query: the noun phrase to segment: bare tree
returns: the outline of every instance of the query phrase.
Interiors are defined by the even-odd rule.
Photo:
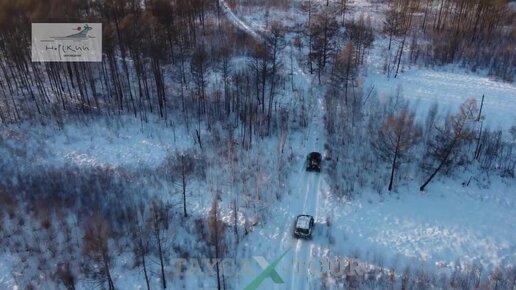
[[[271,134],[271,126],[272,110],[275,94],[276,85],[278,76],[278,72],[281,68],[282,64],[280,61],[279,54],[280,52],[286,45],[284,37],[284,27],[278,22],[274,21],[271,25],[271,36],[266,39],[267,46],[270,53],[271,62],[270,83],[270,91],[268,104],[267,121],[267,130],[268,134]]]
[[[340,0],[338,4],[338,11],[341,15],[342,21],[343,23],[345,19],[345,15],[348,8],[348,0]]]
[[[104,218],[101,213],[97,212],[88,220],[83,239],[83,251],[87,260],[84,265],[87,276],[89,276],[100,285],[107,283],[109,290],[114,290],[115,288],[112,278],[111,271],[111,266],[112,258],[111,251],[108,244],[111,232],[111,228],[107,221]]]
[[[162,283],[163,290],[167,288],[167,285],[164,267],[165,267],[164,260],[164,239],[165,241],[164,232],[167,227],[168,229],[168,213],[162,201],[158,200],[154,200],[151,205],[149,211],[149,216],[147,221],[150,227],[157,248],[160,264]]]
[[[148,269],[147,262],[147,257],[150,251],[150,244],[149,236],[153,233],[149,229],[145,223],[148,213],[143,205],[130,211],[130,215],[134,215],[135,220],[131,224],[132,229],[133,246],[133,250],[136,260],[136,264],[140,265],[144,274],[147,290],[150,290],[150,285]]]
[[[347,107],[348,103],[349,90],[353,85],[358,73],[358,69],[356,60],[354,52],[354,47],[351,41],[346,44],[346,45],[337,55],[336,57],[332,74],[332,84],[336,90],[345,90],[343,95],[345,104]]]
[[[252,48],[251,56],[251,60],[249,64],[249,68],[254,72],[255,78],[254,82],[257,104],[261,109],[261,113],[265,115],[265,100],[267,80],[271,70],[271,60],[270,51],[263,45],[256,43]]]
[[[178,152],[174,154],[170,154],[167,158],[165,162],[165,169],[166,173],[171,180],[180,184],[181,188],[182,197],[183,203],[183,213],[184,217],[188,217],[187,210],[187,186],[190,182],[190,178],[196,175],[201,175],[204,169],[204,165],[203,161],[196,157],[195,153],[192,151],[187,151],[183,152]]]
[[[199,131],[200,133],[200,125],[202,120],[202,116],[206,113],[206,94],[207,78],[209,66],[209,57],[204,45],[200,45],[194,52],[191,59],[191,65],[190,63],[191,73],[194,81],[195,89],[195,94],[197,98],[198,128],[198,132],[199,142],[201,145]]]
[[[225,249],[224,237],[227,226],[222,220],[220,216],[219,199],[219,194],[217,193],[214,198],[209,214],[208,224],[207,228],[208,232],[208,241],[209,245],[213,247],[216,261],[217,285],[218,290],[222,289],[221,282],[221,272],[219,260],[223,257]]]
[[[399,113],[389,115],[380,128],[379,136],[375,147],[378,148],[380,153],[385,159],[392,159],[390,179],[388,189],[390,191],[392,190],[395,171],[405,154],[420,140],[421,134],[421,128],[414,123],[414,112],[408,111],[410,110],[406,107],[397,112]]]
[[[312,56],[313,56],[312,52],[313,36],[312,31],[311,31],[313,15],[316,11],[317,10],[312,0],[308,0],[301,3],[301,10],[306,13],[307,13],[306,33],[308,37],[308,43],[309,53],[308,55],[309,59],[308,64],[309,62],[310,73],[313,74],[313,61]]]
[[[363,64],[364,58],[368,50],[371,46],[374,40],[374,35],[370,17],[365,18],[361,15],[357,21],[349,21],[345,23],[346,30],[346,34],[351,42],[355,45],[353,46],[355,55],[354,59],[358,65]]]
[[[338,31],[338,24],[335,18],[335,11],[326,8],[314,17],[314,19],[310,27],[310,33],[313,40],[311,44],[312,46],[309,57],[311,61],[315,61],[317,70],[319,83],[321,82],[321,75],[325,68],[330,54],[335,50],[334,39]]]
[[[392,1],[389,8],[386,12],[386,16],[383,24],[383,31],[389,35],[389,41],[388,50],[390,50],[392,45],[392,40],[395,36],[399,34],[401,30],[401,18],[402,18],[400,9],[399,5],[400,1]]]
[[[476,119],[478,115],[478,109],[475,99],[468,99],[460,106],[460,112],[450,117],[443,128],[437,128],[437,133],[434,139],[429,144],[429,153],[432,159],[437,160],[438,165],[431,173],[424,183],[421,185],[420,190],[424,191],[425,188],[443,167],[449,162],[453,152],[459,146],[462,141],[475,139],[474,129],[472,128],[472,124]]]
[[[58,265],[57,273],[56,274],[60,282],[64,285],[67,290],[75,290],[76,277],[75,277],[73,272],[69,263],[65,263],[61,265]]]

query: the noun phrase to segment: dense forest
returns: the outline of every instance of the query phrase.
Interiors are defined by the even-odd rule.
[[[110,115],[131,114],[146,123],[149,114],[155,114],[167,121],[170,115],[180,115],[182,121],[190,127],[198,126],[205,120],[207,125],[225,119],[251,132],[257,131],[261,134],[271,134],[275,86],[265,87],[278,82],[277,62],[264,47],[243,35],[234,32],[232,27],[223,19],[215,1],[145,1],[143,6],[139,1],[82,1],[50,2],[32,1],[2,1],[2,22],[0,30],[3,42],[1,56],[2,75],[0,84],[2,92],[2,102],[0,113],[2,123],[11,123],[31,119],[62,126],[65,119],[98,115]],[[30,59],[30,22],[69,22],[78,20],[103,23],[103,63],[33,63]],[[231,58],[237,53],[253,56],[255,64],[238,70],[231,67]],[[211,84],[209,77],[216,73],[222,79],[221,83]],[[246,131],[248,142],[252,141],[251,134]],[[228,119],[229,114],[235,114],[238,118]]]

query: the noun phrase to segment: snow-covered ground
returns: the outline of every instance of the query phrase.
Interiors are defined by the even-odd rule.
[[[111,118],[101,118],[86,125],[78,124],[66,125],[58,134],[53,126],[37,126],[26,124],[17,129],[16,137],[20,142],[16,145],[27,144],[23,155],[32,158],[30,165],[44,165],[48,164],[61,165],[65,163],[86,166],[108,166],[112,167],[123,166],[137,167],[138,165],[155,166],[160,165],[168,152],[194,147],[194,136],[189,136],[178,126],[169,127],[160,122],[141,123],[130,117]],[[15,140],[5,135],[6,140]],[[8,134],[9,130],[4,130],[3,134]],[[42,140],[37,142],[29,142],[32,140]]]
[[[449,110],[454,111],[466,100],[472,98],[476,99],[479,106],[483,95],[485,96],[482,112],[486,123],[493,129],[499,128],[506,129],[516,124],[516,88],[514,84],[495,81],[487,77],[464,73],[444,71],[422,68],[414,68],[402,73],[396,78],[388,78],[383,74],[372,72],[367,77],[367,85],[373,85],[380,96],[395,96],[400,89],[403,97],[410,100],[415,107],[421,110],[421,116],[432,104],[437,103],[441,110]]]
[[[467,264],[478,262],[488,269],[500,266],[514,265],[516,254],[516,222],[516,196],[514,192],[514,182],[506,184],[500,180],[495,184],[491,184],[489,191],[473,183],[466,187],[455,184],[436,183],[424,194],[420,193],[416,183],[402,189],[399,194],[380,198],[377,193],[369,194],[351,202],[329,199],[324,213],[334,224],[332,230],[336,240],[336,246],[346,253],[358,249],[364,254],[368,251],[381,253],[391,260],[398,255],[407,262],[422,262],[439,267],[450,267],[457,261]]]
[[[323,90],[294,56],[292,62],[296,94],[308,100],[309,124],[305,132],[289,135],[286,145],[295,157],[294,167],[288,179],[290,191],[282,194],[282,199],[270,208],[271,217],[256,227],[241,241],[235,258],[240,259],[262,256],[270,263],[287,249],[291,250],[276,269],[286,284],[275,284],[267,278],[260,289],[312,289],[320,282],[307,263],[317,263],[323,258],[348,258],[352,255],[365,263],[377,264],[382,259],[387,267],[396,260],[401,264],[424,264],[443,270],[451,269],[456,261],[463,263],[479,263],[489,269],[498,266],[514,265],[516,258],[516,187],[514,179],[497,178],[474,180],[466,187],[461,184],[461,177],[456,180],[439,179],[424,193],[419,192],[417,181],[409,182],[399,187],[396,193],[382,196],[367,190],[351,201],[336,197],[329,191],[325,173],[305,172],[304,161],[307,153],[313,151],[323,152],[325,142]],[[197,146],[194,139],[176,126],[166,127],[160,122],[142,125],[133,119],[119,118],[120,124],[98,120],[86,126],[70,124],[57,134],[54,129],[42,127],[20,128],[18,132],[7,129],[1,132],[7,143],[25,144],[19,154],[9,155],[19,164],[39,165],[72,163],[83,166],[131,167],[160,165],[168,152]],[[422,113],[436,101],[442,110],[456,111],[465,98],[486,96],[483,112],[488,125],[505,129],[514,124],[516,108],[516,85],[492,80],[488,77],[449,69],[405,68],[396,79],[387,77],[381,72],[384,41],[378,40],[367,61],[364,87],[374,86],[379,98],[395,95],[399,90]],[[220,0],[224,13],[232,23],[259,40],[265,29],[260,17],[253,15],[239,15]],[[122,266],[114,271],[115,284],[123,285],[123,289],[143,289],[143,279],[139,270],[123,268],[130,263],[124,255],[117,263]],[[316,220],[314,239],[310,241],[293,239],[292,233],[294,220],[299,213],[313,215]],[[10,260],[0,263],[0,289],[16,289],[13,282],[11,264],[16,263]],[[211,196],[197,199],[192,211],[199,216],[207,214]],[[227,278],[239,290],[253,280],[254,276],[236,276]],[[371,7],[378,7],[365,1],[350,1],[352,11],[366,11]],[[179,232],[175,238],[180,243],[193,243],[187,233]],[[187,289],[198,286],[204,282],[191,277],[187,282]],[[226,200],[223,212],[225,222],[232,219]],[[282,55],[287,66],[291,64],[287,47]],[[264,146],[272,153],[277,143],[272,141]],[[209,180],[221,188],[223,180]],[[159,285],[155,275],[152,286]],[[293,14],[285,20],[297,18]],[[172,290],[182,286],[171,285]]]
[[[485,96],[482,111],[486,123],[493,129],[501,128],[505,130],[516,124],[516,84],[498,81],[482,74],[475,74],[455,66],[451,66],[431,68],[401,66],[399,75],[394,79],[394,71],[389,78],[383,71],[389,41],[385,38],[379,38],[373,43],[373,47],[366,60],[364,87],[369,88],[373,87],[380,99],[398,95],[411,101],[412,106],[417,110],[418,116],[424,116],[432,104],[438,104],[440,110],[446,112],[455,112],[464,101],[471,98],[476,99],[479,107],[483,96]]]

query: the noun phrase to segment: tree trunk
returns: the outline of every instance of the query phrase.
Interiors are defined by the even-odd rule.
[[[452,143],[448,149],[443,159],[441,159],[441,161],[439,165],[436,169],[425,182],[424,182],[422,186],[421,184],[420,191],[424,191],[425,188],[436,175],[439,171],[444,165],[448,159],[448,158],[452,151],[457,141],[457,137],[455,137]]]
[[[218,257],[217,260],[216,266],[217,280],[217,289],[220,290],[221,290],[220,274],[219,264]]]
[[[399,53],[398,57],[397,66],[394,78],[396,78],[398,74],[401,60],[404,47],[406,39],[406,33],[403,38]]]
[[[140,235],[139,244],[142,257],[142,265],[144,273],[144,275],[147,287],[147,290],[150,290],[150,286],[148,274],[147,269],[145,256],[145,252],[141,235],[141,232]]]
[[[186,174],[184,166],[185,166],[184,161],[184,156],[181,157],[182,161],[182,185],[183,203],[183,209],[185,219],[187,217],[186,200]]]
[[[162,248],[161,240],[160,235],[159,228],[156,229],[156,234],[158,245],[158,250],[160,261],[161,272],[162,280],[162,285],[163,289],[165,289],[167,288],[165,275],[164,266],[164,262]]]
[[[102,253],[102,256],[104,265],[104,269],[107,281],[108,281],[108,286],[109,290],[115,290],[114,284],[112,280],[109,268],[108,258],[106,253]]]
[[[391,173],[389,186],[388,189],[390,191],[392,190],[394,174],[395,172],[396,162],[398,157],[399,141],[399,137],[398,140],[398,144],[396,144],[396,147],[393,160],[392,165]]]

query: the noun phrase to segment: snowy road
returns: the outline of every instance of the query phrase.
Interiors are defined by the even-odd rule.
[[[294,239],[292,235],[292,224],[296,216],[300,214],[307,214],[315,217],[315,233],[322,224],[318,224],[321,220],[318,214],[322,196],[321,185],[323,180],[322,173],[306,172],[303,157],[300,162],[299,170],[292,178],[298,187],[294,187],[291,205],[285,216],[293,219],[282,223],[282,238],[277,240],[281,243],[274,250],[280,253],[292,246],[294,254],[289,254],[283,262],[284,268],[277,270],[285,280],[285,284],[279,284],[269,285],[276,289],[291,289],[295,290],[310,289],[312,275],[308,273],[309,269],[304,267],[317,250],[313,242],[300,239]],[[314,93],[311,77],[302,70],[296,58],[289,58],[285,51],[282,55],[284,64],[292,62],[294,82],[299,93],[308,102],[309,114],[307,133],[303,141],[304,146],[299,153],[307,155],[311,151],[323,152],[324,138],[324,105],[321,92]],[[235,15],[223,0],[219,0],[219,4],[227,17],[234,25],[254,38],[261,41],[261,36],[254,30]],[[291,46],[284,51],[294,50]],[[314,235],[314,239],[318,238]]]
[[[221,9],[228,19],[230,21],[238,28],[242,30],[244,32],[248,34],[255,39],[262,41],[260,40],[262,40],[260,35],[243,21],[237,17],[229,7],[227,3],[223,0],[219,0],[218,2]]]
[[[312,89],[311,80],[301,69],[296,59],[293,59],[293,65],[296,72],[294,76],[300,84],[305,84],[306,90],[305,94],[314,101],[316,106],[310,112],[309,124],[305,150],[306,153],[314,151],[323,152],[324,128],[323,118],[324,114],[323,102],[320,94],[314,95]],[[303,214],[313,215],[316,221],[313,240],[317,239],[317,229],[320,225],[319,207],[322,196],[321,183],[323,179],[322,174],[324,173],[307,172],[304,167],[304,162],[300,169],[300,171],[294,179],[298,178],[300,186],[294,193],[300,195],[304,192],[304,199],[297,212],[295,207],[291,207],[292,211],[292,215]],[[314,255],[316,250],[313,241],[297,240],[294,247],[294,254],[291,261],[284,263],[294,267],[292,271],[287,285],[277,286],[277,289],[311,289],[310,273],[307,272],[306,266]],[[291,227],[287,226],[284,230],[291,233]],[[281,245],[286,248],[288,244]]]

